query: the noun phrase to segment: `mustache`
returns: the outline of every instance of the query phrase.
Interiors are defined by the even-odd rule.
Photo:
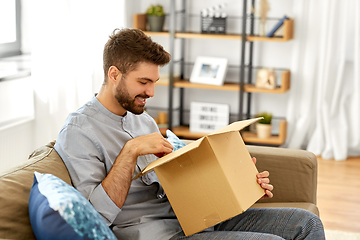
[[[145,94],[140,94],[135,97],[138,97],[146,99],[151,97]]]

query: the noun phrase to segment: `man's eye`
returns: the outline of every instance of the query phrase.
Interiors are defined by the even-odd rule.
[[[143,85],[144,85],[148,82],[139,82]]]

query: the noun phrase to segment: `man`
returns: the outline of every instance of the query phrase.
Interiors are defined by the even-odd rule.
[[[182,239],[184,235],[177,219],[154,171],[132,182],[132,178],[151,162],[163,155],[172,152],[173,147],[160,133],[154,120],[144,111],[146,100],[154,95],[154,85],[159,79],[159,67],[167,64],[170,60],[170,55],[158,44],[154,42],[140,30],[132,29],[123,29],[112,34],[105,46],[103,55],[104,81],[99,93],[90,101],[77,111],[69,115],[59,134],[55,147],[67,167],[74,185],[94,206],[119,239]],[[290,209],[273,210],[267,209],[249,209],[248,211],[207,231],[190,236],[189,239],[224,239],[228,238],[245,239],[255,235],[267,239],[282,239],[278,236],[289,238],[299,237],[313,239],[323,239],[323,229],[320,220],[314,215],[305,211]],[[267,171],[258,174],[258,182],[265,190],[265,197],[272,197],[271,191],[273,187],[269,182]]]

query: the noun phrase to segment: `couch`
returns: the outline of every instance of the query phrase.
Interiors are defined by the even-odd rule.
[[[274,186],[274,197],[271,199],[264,199],[255,203],[253,207],[293,207],[306,209],[318,215],[319,213],[316,203],[317,179],[317,160],[315,155],[307,151],[281,148],[253,146],[247,146],[248,150],[252,156],[257,158],[257,167],[259,171],[268,170],[270,173],[270,178],[271,182]],[[34,179],[34,170],[43,173],[50,173],[62,179],[71,185],[71,180],[67,170],[60,157],[53,148],[55,142],[52,142],[36,150],[29,156],[29,160],[23,162],[18,166],[8,170],[0,174],[0,239],[35,239],[30,223],[28,211],[28,202],[30,190]]]

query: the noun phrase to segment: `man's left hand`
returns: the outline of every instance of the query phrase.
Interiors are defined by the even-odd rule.
[[[269,175],[270,175],[268,171],[264,171],[262,172],[257,174],[257,181],[260,186],[265,190],[265,194],[261,199],[267,198],[271,198],[273,197],[273,193],[271,192],[273,189],[273,185],[270,184],[270,182]],[[256,163],[256,159],[254,156],[252,159],[254,163],[255,165]]]

